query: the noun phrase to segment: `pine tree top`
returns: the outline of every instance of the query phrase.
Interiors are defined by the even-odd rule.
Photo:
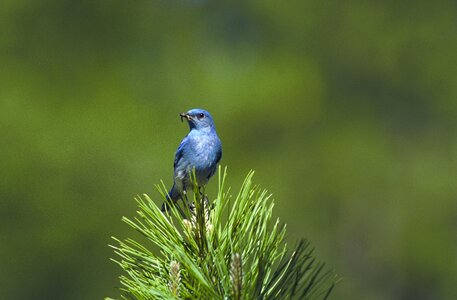
[[[117,243],[113,248],[118,257],[115,261],[126,273],[120,277],[122,299],[285,299],[327,299],[337,281],[337,277],[332,271],[324,270],[324,264],[317,261],[307,240],[300,240],[292,250],[284,242],[286,227],[272,217],[274,203],[270,194],[252,183],[253,171],[249,172],[236,197],[232,199],[229,189],[225,190],[226,170],[219,168],[217,197],[211,202],[194,184],[192,205],[184,204],[172,206],[171,210],[165,213],[146,195],[136,198],[139,207],[138,216],[132,219],[123,217],[123,221],[140,233],[153,244],[143,245],[132,239],[120,240],[113,238]],[[166,190],[163,184],[157,188],[165,200]],[[161,249],[156,254],[152,248]]]

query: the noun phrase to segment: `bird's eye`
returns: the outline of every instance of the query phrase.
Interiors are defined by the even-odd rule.
[[[204,118],[204,114],[203,113],[199,113],[198,115],[197,113],[197,118],[199,119]]]

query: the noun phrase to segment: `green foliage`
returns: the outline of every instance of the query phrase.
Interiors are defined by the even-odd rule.
[[[122,285],[122,298],[127,299],[261,299],[282,299],[287,298],[310,299],[324,299],[328,297],[336,281],[336,276],[330,271],[324,271],[324,264],[317,262],[307,241],[301,240],[292,251],[283,241],[286,233],[285,226],[280,224],[279,220],[272,221],[273,201],[268,193],[252,183],[253,171],[248,174],[237,196],[234,200],[224,188],[226,173],[219,170],[219,189],[216,199],[210,204],[207,197],[194,185],[193,193],[194,205],[173,206],[170,212],[163,213],[146,194],[136,199],[139,206],[138,216],[132,220],[124,217],[123,221],[140,233],[161,250],[155,254],[145,246],[132,239],[121,241],[115,238],[119,246],[112,246],[120,258],[117,262],[127,274],[120,277]],[[164,199],[166,190],[159,187]]]
[[[275,215],[287,222],[287,243],[305,234],[344,277],[344,282],[331,295],[336,299],[457,299],[456,185],[457,161],[457,1],[383,1],[198,1],[2,0],[0,7],[0,167],[0,255],[3,259],[0,273],[1,299],[99,299],[116,293],[118,266],[108,261],[110,236],[129,237],[131,229],[118,220],[119,216],[136,209],[136,201],[128,201],[135,192],[155,194],[151,183],[163,177],[171,188],[173,154],[188,129],[176,114],[192,107],[204,107],[212,113],[225,150],[223,161],[231,166],[230,179],[237,191],[249,167],[256,168],[256,180],[275,193]],[[216,186],[211,183],[207,191],[213,201]]]

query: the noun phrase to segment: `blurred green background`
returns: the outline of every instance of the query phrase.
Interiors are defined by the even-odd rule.
[[[275,194],[277,215],[288,224],[289,241],[308,236],[316,248],[316,253],[343,277],[331,299],[457,299],[457,5],[455,1],[240,1],[120,1],[3,0],[0,6],[0,239],[0,290],[2,299],[100,299],[105,296],[117,296],[119,268],[108,259],[113,256],[110,236],[127,237],[133,232],[119,220],[123,215],[132,216],[137,208],[132,197],[145,192],[160,200],[153,185],[162,179],[171,186],[174,151],[189,128],[179,120],[178,113],[197,106],[208,109],[215,119],[224,149],[222,164],[229,166],[229,183],[236,192],[249,169],[256,169],[256,182]],[[209,190],[214,196],[214,179]]]

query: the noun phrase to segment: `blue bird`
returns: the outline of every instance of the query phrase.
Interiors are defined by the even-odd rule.
[[[215,173],[219,162],[222,156],[222,149],[221,142],[216,132],[216,129],[212,117],[208,111],[201,109],[192,109],[185,113],[180,113],[181,120],[186,119],[190,127],[190,131],[184,138],[180,144],[175,154],[174,165],[174,184],[167,196],[167,201],[175,203],[186,193],[186,190],[192,186],[190,182],[190,175],[194,167],[198,187],[204,186]],[[168,204],[164,203],[162,207],[162,211],[167,210]]]

